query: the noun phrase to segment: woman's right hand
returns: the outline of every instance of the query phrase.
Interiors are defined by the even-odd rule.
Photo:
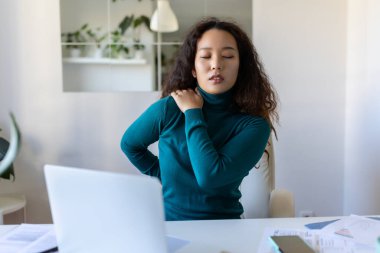
[[[184,113],[185,111],[189,109],[202,108],[203,106],[203,98],[196,87],[195,91],[191,89],[182,90],[178,90],[171,93],[171,95],[175,101],[180,110]]]

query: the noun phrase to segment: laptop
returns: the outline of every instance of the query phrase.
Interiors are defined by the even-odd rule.
[[[102,253],[106,252],[119,253],[167,253],[167,248],[165,233],[164,214],[161,185],[157,179],[146,176],[134,175],[51,165],[45,165],[44,170],[48,193],[57,240],[59,253]]]

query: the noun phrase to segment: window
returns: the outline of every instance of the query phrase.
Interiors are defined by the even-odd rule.
[[[159,34],[149,29],[150,18],[155,9],[157,4],[156,0],[60,0],[62,61],[63,77],[63,90],[67,92],[96,91],[155,91],[159,89],[173,62],[176,52],[180,46],[183,39],[190,26],[204,16],[213,16],[236,20],[250,35],[252,24],[252,0],[246,0],[235,1],[229,0],[171,0],[170,4],[179,21],[179,31]]]

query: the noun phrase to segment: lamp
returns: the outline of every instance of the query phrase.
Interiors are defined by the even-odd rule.
[[[162,43],[161,33],[163,32],[167,33],[177,31],[179,27],[178,25],[178,21],[170,5],[169,0],[157,0],[157,8],[154,12],[151,19],[150,25],[150,29],[157,32],[157,63],[158,67],[157,72],[157,78],[158,88],[161,89],[161,83],[162,79],[161,74],[161,41]]]
[[[158,32],[173,32],[178,30],[178,22],[176,17],[170,5],[169,0],[158,0],[157,3],[157,9],[155,10],[151,19],[150,26],[151,30]]]

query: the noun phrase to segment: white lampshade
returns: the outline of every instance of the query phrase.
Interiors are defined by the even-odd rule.
[[[178,30],[178,22],[176,17],[171,7],[170,6],[169,0],[158,0],[157,3],[157,9],[155,10],[151,19],[150,26],[151,30],[158,32],[173,32]]]

